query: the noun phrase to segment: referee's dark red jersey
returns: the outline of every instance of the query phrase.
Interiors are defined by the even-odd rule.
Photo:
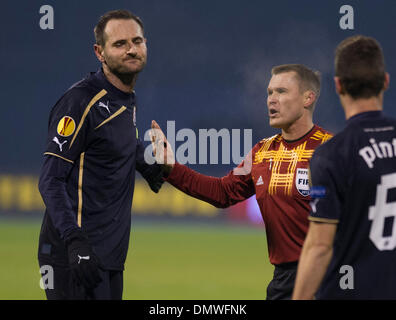
[[[148,165],[144,159],[144,147],[138,136],[136,124],[136,101],[135,94],[121,91],[108,82],[101,69],[73,85],[58,101],[50,113],[45,158],[40,177],[39,188],[45,203],[46,209],[40,234],[38,258],[41,263],[62,266],[68,266],[67,252],[64,241],[68,234],[77,228],[81,228],[87,235],[90,243],[105,270],[123,270],[129,244],[131,220],[131,209],[135,178],[135,170],[139,171],[153,190],[158,191],[162,181],[160,165]]]
[[[225,208],[248,198],[255,194],[265,224],[270,262],[275,265],[279,265],[298,261],[308,227],[309,203],[311,199],[309,194],[308,173],[309,162],[314,151],[317,147],[332,137],[330,133],[315,124],[312,129],[304,136],[294,141],[287,141],[280,134],[264,139],[255,145],[249,154],[239,166],[239,172],[233,171],[221,178],[209,177],[198,173],[180,164],[176,163],[167,180],[170,183],[180,190],[192,196],[205,201],[217,207]]]

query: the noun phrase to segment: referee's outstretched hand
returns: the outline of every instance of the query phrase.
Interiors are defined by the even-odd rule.
[[[75,230],[69,234],[66,241],[68,253],[69,263],[74,281],[87,289],[93,289],[103,280],[100,276],[99,269],[101,266],[98,257],[93,253],[91,245],[89,244],[87,236],[80,230]]]
[[[158,124],[155,120],[152,120],[151,128],[150,132],[149,132],[153,149],[153,153],[155,157],[157,163],[165,165],[171,171],[175,162],[174,153],[171,146],[167,140],[166,137]]]

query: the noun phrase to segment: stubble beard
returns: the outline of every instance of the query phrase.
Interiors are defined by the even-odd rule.
[[[120,79],[121,82],[126,85],[131,85],[135,82],[138,75],[144,68],[146,63],[144,61],[142,64],[140,68],[139,68],[135,71],[125,70],[127,69],[122,66],[118,65],[114,66],[110,64],[105,61],[106,64],[110,72]]]

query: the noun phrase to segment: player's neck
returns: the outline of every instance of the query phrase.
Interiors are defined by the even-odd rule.
[[[359,99],[355,100],[348,96],[342,96],[340,97],[343,108],[345,113],[346,120],[360,113],[372,111],[380,111],[384,108],[382,106],[383,100],[383,96],[381,93],[380,96],[366,99]]]
[[[297,121],[292,124],[288,127],[282,128],[282,136],[285,140],[292,141],[297,140],[302,137],[306,134],[312,129],[314,125],[312,121],[312,119],[299,119],[302,121]]]
[[[129,93],[133,92],[134,88],[137,78],[137,74],[136,74],[132,76],[128,79],[122,79],[110,71],[108,67],[105,65],[103,65],[103,72],[107,80],[114,86],[120,90],[124,92]]]

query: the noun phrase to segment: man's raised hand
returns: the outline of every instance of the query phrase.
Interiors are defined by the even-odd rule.
[[[171,171],[175,162],[174,154],[171,146],[168,142],[165,135],[156,121],[152,119],[150,134],[151,141],[153,149],[153,154],[155,157],[157,163],[166,165]]]

